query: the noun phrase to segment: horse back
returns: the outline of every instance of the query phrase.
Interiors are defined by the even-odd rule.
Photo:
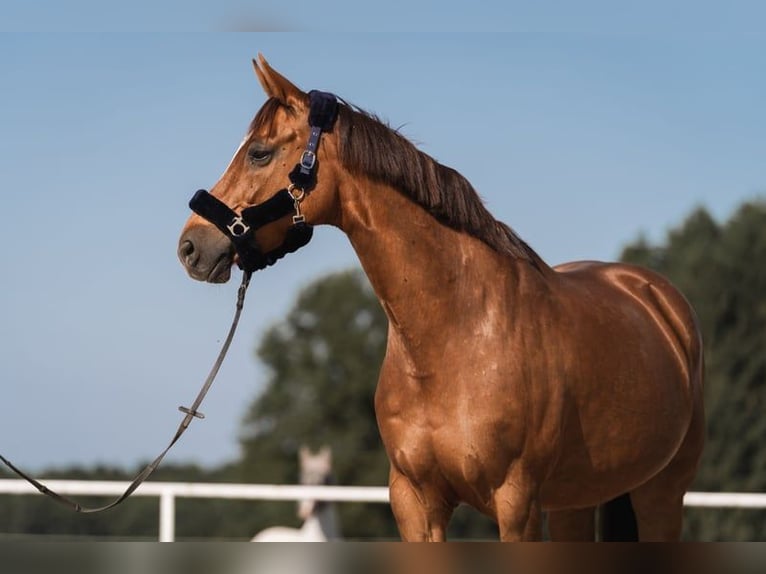
[[[588,305],[587,314],[597,317],[612,307],[616,307],[625,318],[624,327],[638,332],[651,331],[646,324],[656,327],[660,334],[659,341],[676,355],[679,363],[684,367],[685,379],[691,384],[701,384],[702,360],[702,340],[697,318],[693,308],[681,292],[664,276],[650,269],[640,266],[621,263],[607,263],[591,261],[581,261],[562,264],[554,268],[564,290]]]

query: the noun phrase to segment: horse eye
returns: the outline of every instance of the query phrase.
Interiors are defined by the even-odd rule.
[[[248,156],[251,162],[256,165],[263,165],[267,163],[271,159],[272,155],[271,150],[254,148],[251,148],[248,153]]]

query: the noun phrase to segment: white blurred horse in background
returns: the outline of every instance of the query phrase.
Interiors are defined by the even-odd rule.
[[[306,499],[299,501],[297,515],[304,521],[301,528],[293,528],[277,526],[267,528],[256,535],[251,541],[258,542],[321,542],[340,539],[340,535],[336,505],[332,502]],[[332,453],[329,447],[324,446],[315,454],[303,445],[299,450],[300,484],[305,485],[330,485],[332,473]]]

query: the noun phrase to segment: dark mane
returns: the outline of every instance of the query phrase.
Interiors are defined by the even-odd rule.
[[[538,255],[507,225],[496,220],[488,211],[474,188],[463,176],[453,169],[443,165],[415,147],[410,141],[374,116],[345,104],[340,106],[336,128],[339,135],[340,159],[345,168],[353,173],[362,174],[378,182],[387,184],[405,194],[430,213],[443,224],[476,237],[498,252],[526,260],[537,266],[541,261]]]
[[[509,226],[496,220],[487,210],[478,194],[469,182],[455,170],[441,164],[417,148],[406,138],[373,115],[342,102],[335,128],[339,137],[340,161],[351,173],[364,175],[375,181],[389,185],[403,193],[425,209],[444,225],[469,234],[482,241],[497,252],[525,260],[539,267],[543,261]],[[260,130],[268,125],[270,132],[277,109],[282,105],[276,98],[269,98],[252,121],[249,130]]]

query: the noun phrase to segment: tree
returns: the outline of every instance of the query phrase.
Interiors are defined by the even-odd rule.
[[[244,420],[241,442],[243,455],[241,466],[243,479],[254,482],[295,483],[298,475],[297,454],[300,445],[305,444],[315,449],[322,445],[332,446],[334,471],[338,483],[352,485],[381,485],[387,483],[388,463],[375,423],[374,402],[375,385],[386,342],[387,322],[378,302],[360,271],[346,271],[318,280],[303,291],[285,321],[271,328],[260,343],[256,354],[271,370],[265,390],[251,405]],[[340,512],[344,535],[358,537],[397,536],[389,507],[379,505],[341,505]],[[262,521],[255,524],[257,529],[278,523],[296,523],[294,506],[283,506],[266,511]]]
[[[117,507],[103,513],[89,514],[77,513],[47,497],[36,495],[23,496],[3,494],[0,498],[0,533],[27,534],[55,537],[141,539],[156,540],[158,533],[158,511],[156,499],[133,496]],[[177,539],[200,538],[246,539],[251,533],[247,528],[247,510],[253,511],[253,503],[240,501],[180,499],[177,503]],[[48,469],[39,474],[47,478],[78,480],[131,480],[146,464],[141,464],[131,471],[98,465],[92,468],[72,467],[64,470]],[[160,466],[151,480],[209,482],[223,479],[222,470],[209,471],[193,465],[166,465]],[[76,500],[87,506],[96,506],[112,501],[114,497],[77,497]],[[0,470],[0,478],[11,478],[11,473]]]
[[[669,277],[685,294],[697,312],[703,336],[706,361],[706,382],[705,393],[708,440],[694,489],[720,491],[763,491],[766,487],[766,449],[762,443],[766,432],[766,286],[766,200],[745,203],[725,224],[719,226],[703,208],[696,209],[679,227],[669,233],[665,245],[649,245],[643,237],[623,250],[623,260],[652,267]],[[689,511],[686,534],[689,538],[712,540],[754,540],[766,537],[766,515],[757,511]]]
[[[361,271],[332,274],[313,283],[302,292],[286,319],[266,332],[257,354],[270,370],[266,386],[251,405],[243,422],[241,460],[217,469],[163,465],[154,477],[161,480],[243,481],[292,484],[298,479],[297,454],[300,444],[332,446],[337,483],[378,486],[387,483],[388,462],[377,432],[373,403],[375,385],[385,349],[387,320]],[[703,207],[695,210],[657,246],[642,237],[624,248],[621,259],[651,267],[668,276],[685,294],[697,312],[704,339],[707,371],[705,392],[708,440],[694,489],[720,491],[766,491],[766,415],[766,200],[745,203],[726,223],[718,224]],[[134,499],[106,514],[83,516],[41,497],[0,497],[0,532],[156,538],[156,500]],[[177,505],[177,538],[245,538],[272,524],[298,524],[294,503],[182,500]],[[685,537],[696,540],[763,540],[766,536],[766,511],[688,511]],[[341,505],[341,523],[346,537],[398,538],[389,506],[379,505]],[[449,525],[451,538],[494,538],[497,528],[487,519],[463,506]],[[50,470],[41,473],[48,477],[129,480],[136,472],[99,467],[91,469]]]
[[[386,345],[387,320],[365,276],[358,269],[323,277],[305,288],[285,321],[268,330],[258,349],[258,356],[271,370],[266,388],[251,405],[243,423],[242,440],[242,479],[255,482],[295,483],[297,476],[297,449],[305,443],[315,449],[322,445],[331,445],[337,482],[346,485],[387,485],[389,463],[379,436],[374,410],[375,388]],[[399,538],[389,506],[381,505],[357,505],[340,506],[340,521],[344,537],[365,538]],[[496,537],[496,527],[489,520],[468,508],[461,508],[450,525],[451,537]],[[263,508],[254,530],[273,524],[296,524],[294,506]]]

